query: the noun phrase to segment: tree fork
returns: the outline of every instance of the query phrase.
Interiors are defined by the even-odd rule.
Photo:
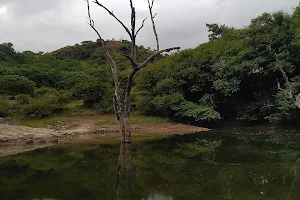
[[[106,52],[107,59],[113,75],[114,79],[115,86],[115,90],[113,96],[114,111],[117,119],[120,125],[120,130],[122,138],[123,143],[130,143],[132,142],[131,138],[132,134],[130,124],[130,112],[131,114],[130,105],[131,101],[130,97],[132,89],[133,81],[134,77],[138,71],[147,66],[149,62],[150,62],[162,53],[180,49],[180,47],[175,47],[169,48],[162,50],[159,49],[159,42],[155,24],[154,19],[157,14],[153,15],[154,0],[152,0],[152,3],[148,0],[149,10],[153,28],[153,31],[156,39],[157,51],[150,56],[142,63],[138,63],[136,57],[136,38],[138,34],[142,29],[147,18],[147,17],[142,21],[142,25],[136,30],[136,11],[133,2],[133,0],[129,0],[131,12],[131,30],[110,10],[105,6],[98,1],[99,0],[94,0],[94,3],[101,7],[106,11],[122,26],[129,36],[132,44],[131,53],[130,55],[123,55],[131,62],[131,68],[129,76],[128,74],[128,79],[125,90],[124,103],[123,107],[120,103],[119,93],[120,87],[119,81],[118,70],[115,62],[109,52],[105,47],[104,42],[99,32],[95,27],[94,21],[91,16],[91,12],[90,7],[89,0],[86,0],[89,20],[88,23],[90,27],[94,30],[99,38],[102,42],[102,47]]]

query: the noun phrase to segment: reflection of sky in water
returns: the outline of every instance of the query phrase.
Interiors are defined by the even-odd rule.
[[[172,200],[174,199],[170,196],[166,196],[157,194],[153,194],[151,195],[146,199],[141,199],[144,200]]]

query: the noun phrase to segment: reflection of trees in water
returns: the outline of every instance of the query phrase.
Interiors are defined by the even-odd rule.
[[[293,142],[287,142],[282,150],[279,151],[279,157],[282,164],[286,169],[287,173],[282,177],[283,184],[289,186],[290,189],[289,190],[288,199],[292,199],[292,193],[294,192],[295,186],[299,179],[300,178],[298,172],[300,169],[300,153],[298,149],[293,146],[294,145]],[[291,184],[289,184],[287,183],[287,179],[288,177],[292,178]]]
[[[26,199],[50,197],[58,199],[83,199],[90,200],[100,198],[104,200],[120,199],[125,200],[173,200],[177,199],[188,200],[205,199],[209,200],[218,199],[264,199],[299,199],[300,191],[296,190],[299,185],[299,175],[300,141],[295,139],[286,140],[279,137],[261,138],[241,137],[235,138],[222,138],[222,142],[216,138],[186,143],[164,140],[159,142],[155,141],[137,144],[133,147],[129,144],[122,144],[121,146],[101,145],[70,148],[60,148],[56,147],[16,156],[11,159],[1,159],[0,164],[0,193],[1,199]],[[16,198],[7,198],[16,195],[16,191],[27,191]],[[8,188],[17,188],[12,191]]]
[[[293,194],[295,187],[296,183],[299,182],[299,176],[298,172],[300,169],[300,155],[299,148],[300,150],[299,136],[293,135],[288,136],[280,134],[275,134],[268,137],[256,137],[244,135],[239,137],[241,141],[242,141],[244,145],[240,145],[239,149],[243,154],[250,155],[255,155],[259,156],[262,163],[267,162],[272,162],[277,161],[273,166],[264,173],[252,174],[253,181],[256,186],[261,188],[265,186],[270,185],[273,180],[278,168],[283,169],[281,174],[282,180],[278,182],[280,183],[288,188],[288,194],[285,195],[284,199],[293,199]]]
[[[204,162],[213,163],[216,155],[216,149],[221,146],[222,142],[221,140],[198,140],[193,143],[186,143],[182,145],[178,145],[173,151],[169,152],[162,152],[158,150],[154,151],[157,148],[153,147],[148,149],[146,148],[141,148],[139,152],[142,152],[143,157],[138,157],[134,160],[146,167],[141,171],[147,174],[147,171],[155,176],[150,177],[152,178],[159,178],[163,177],[164,181],[161,182],[172,181],[172,178],[169,177],[170,172],[172,171],[172,167],[177,167],[179,166],[183,168],[187,166],[187,160],[197,156],[201,156]],[[132,161],[132,145],[126,143],[122,144],[121,143],[118,163],[116,171],[115,183],[116,187],[116,195],[117,200],[122,199],[126,196],[127,199],[131,199],[131,195],[135,195],[131,192],[137,188],[131,188],[138,185],[138,183],[132,183],[133,176]],[[174,200],[171,196],[167,195],[157,194],[153,193],[143,200]],[[178,175],[173,175],[174,181],[178,179]],[[143,186],[139,185],[143,189],[147,190],[147,186]],[[152,162],[150,165],[147,160],[151,160]],[[152,183],[151,188],[157,184]],[[149,158],[147,158],[147,153],[150,153]],[[141,158],[144,161],[136,161]],[[153,164],[157,166],[148,167]],[[155,168],[157,173],[153,172]],[[147,163],[147,165],[143,165],[143,163]],[[167,164],[170,167],[166,167]],[[170,185],[171,189],[172,187],[171,183]]]
[[[117,199],[119,199],[119,193],[121,181],[125,178],[125,180],[127,191],[128,198],[129,200],[132,192],[131,186],[132,174],[132,148],[131,143],[123,143],[122,145],[121,143],[119,157],[116,173],[115,183],[116,185],[116,191]]]
[[[200,155],[205,162],[210,163],[214,163],[217,152],[216,149],[222,145],[222,140],[209,140],[201,139],[203,140],[197,139],[197,141],[196,142],[188,143],[181,145],[180,144],[180,149],[176,150],[175,151],[182,154],[188,158],[191,158]]]

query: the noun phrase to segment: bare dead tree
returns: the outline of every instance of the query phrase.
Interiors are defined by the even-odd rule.
[[[131,63],[131,67],[130,71],[128,75],[128,79],[125,90],[124,99],[124,103],[121,105],[119,93],[120,87],[119,81],[118,70],[115,62],[109,52],[106,48],[103,40],[99,32],[95,27],[94,21],[91,16],[91,12],[90,7],[89,0],[86,0],[89,20],[88,25],[95,31],[99,38],[102,42],[102,48],[105,50],[108,62],[114,77],[115,89],[113,97],[114,103],[114,108],[117,119],[120,125],[120,129],[123,143],[131,143],[131,136],[132,134],[129,120],[131,111],[130,104],[131,101],[130,98],[133,82],[134,77],[138,71],[144,68],[156,57],[165,52],[170,52],[174,50],[179,50],[181,47],[176,47],[168,48],[163,50],[159,50],[158,36],[156,30],[154,19],[156,15],[153,15],[153,10],[154,0],[150,5],[150,1],[148,1],[149,7],[154,33],[156,38],[157,46],[157,52],[148,57],[143,63],[138,63],[136,56],[137,53],[136,48],[136,39],[138,34],[142,29],[147,18],[144,19],[141,25],[137,30],[136,25],[136,10],[133,3],[133,0],[129,0],[130,7],[131,11],[131,28],[128,28],[114,13],[101,3],[97,0],[93,2],[103,9],[117,21],[124,29],[128,35],[131,41],[132,45],[131,52],[129,55],[125,54],[124,55],[129,61]]]
[[[291,83],[287,74],[283,68],[282,66],[279,66],[279,70],[281,73],[285,81],[285,83],[289,90],[290,91],[286,94],[287,98],[291,99],[295,105],[299,108],[300,108],[300,94],[294,96],[294,89],[292,84]],[[267,36],[269,43],[265,45],[267,48],[270,54],[274,57],[276,62],[279,64],[280,64],[281,61],[277,52],[276,53],[276,48],[272,48],[272,45],[273,39],[269,37],[268,33]],[[278,90],[283,90],[281,87],[279,81],[278,84]]]

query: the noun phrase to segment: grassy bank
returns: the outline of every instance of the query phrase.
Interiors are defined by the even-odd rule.
[[[27,118],[23,119],[21,118],[17,119],[17,117],[13,118],[17,125],[31,127],[36,128],[40,128],[52,126],[61,126],[65,125],[72,126],[79,126],[84,123],[87,124],[91,124],[95,126],[108,125],[118,125],[114,114],[98,114],[95,110],[82,107],[83,101],[73,101],[67,105],[65,110],[55,116],[46,117],[42,118]],[[137,112],[133,112],[131,116],[131,124],[152,124],[165,123],[169,122],[169,119],[159,117],[147,116]],[[8,120],[11,118],[7,118]]]

